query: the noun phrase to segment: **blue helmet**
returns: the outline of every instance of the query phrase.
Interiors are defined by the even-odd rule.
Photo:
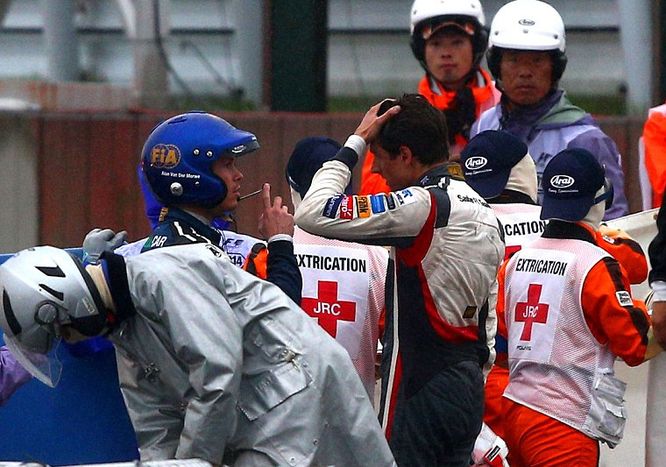
[[[254,134],[236,128],[220,117],[204,112],[194,111],[172,117],[155,127],[145,142],[142,152],[141,166],[151,190],[164,206],[190,204],[206,207],[214,207],[223,201],[227,193],[227,188],[224,182],[212,172],[211,166],[217,160],[223,157],[237,157],[259,149],[259,144]]]

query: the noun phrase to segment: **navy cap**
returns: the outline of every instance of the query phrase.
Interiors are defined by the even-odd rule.
[[[302,199],[310,187],[313,178],[316,172],[320,169],[324,162],[332,160],[342,146],[339,143],[332,139],[325,137],[308,137],[299,141],[296,145],[288,161],[286,168],[286,175],[287,181],[291,187],[299,193]]]
[[[528,149],[526,145],[516,137],[505,131],[497,130],[487,130],[476,135],[469,141],[461,153],[461,160],[466,182],[485,199],[489,199],[499,196],[506,186],[511,170],[527,153]]]
[[[597,198],[596,194],[605,184],[605,171],[594,155],[585,149],[577,148],[563,150],[554,156],[545,167],[542,177],[543,197],[541,219],[559,219],[567,221],[577,221],[583,219],[593,205],[606,198],[605,194]]]

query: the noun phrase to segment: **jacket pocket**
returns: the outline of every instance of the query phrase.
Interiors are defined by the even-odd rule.
[[[249,420],[253,421],[265,414],[285,401],[291,396],[300,392],[309,386],[312,381],[310,374],[302,367],[299,356],[280,364],[268,371],[255,376],[245,377],[241,383],[238,407]]]
[[[594,438],[606,443],[612,448],[616,446],[622,439],[626,420],[626,411],[624,403],[624,395],[626,388],[626,384],[612,375],[604,372],[597,372],[593,386],[589,421],[588,428]]]

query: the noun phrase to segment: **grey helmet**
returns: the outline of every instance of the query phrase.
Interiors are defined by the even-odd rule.
[[[100,335],[107,327],[108,312],[91,277],[85,270],[78,259],[61,249],[49,246],[40,246],[20,251],[0,266],[0,292],[2,296],[0,308],[0,322],[5,342],[19,362],[37,378],[46,384],[53,387],[57,384],[61,368],[54,351],[61,338],[61,325],[69,325],[85,336]]]

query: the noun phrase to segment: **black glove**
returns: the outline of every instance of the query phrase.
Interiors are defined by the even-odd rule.
[[[466,139],[468,139],[471,127],[476,119],[476,105],[472,91],[470,87],[465,87],[457,92],[454,100],[449,108],[443,110],[447,122],[449,145],[455,145],[455,135],[461,135]]]

